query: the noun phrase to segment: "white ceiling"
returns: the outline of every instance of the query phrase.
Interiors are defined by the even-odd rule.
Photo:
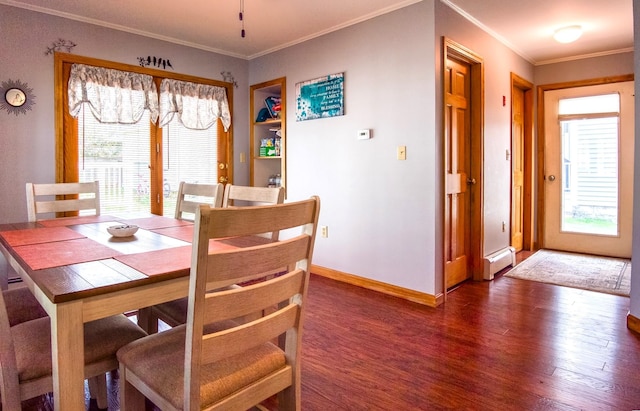
[[[104,0],[100,1],[74,0],[0,0],[0,4],[5,4],[113,28],[232,56],[250,59],[421,1],[417,0],[325,0],[320,1],[298,0],[192,0],[186,1],[164,0]],[[520,55],[535,64],[566,60],[579,56],[598,55],[633,49],[632,0],[440,0],[452,7],[506,44]],[[571,24],[581,24],[586,31],[578,41],[570,45],[560,45],[550,38],[556,28]],[[238,16],[241,2],[244,2],[244,26],[247,37],[241,38],[241,23]]]
[[[510,47],[520,55],[535,64],[566,60],[584,56],[611,54],[617,52],[633,50],[633,0],[470,0],[442,0],[453,6]],[[561,44],[554,41],[551,36],[555,30],[570,25],[581,25],[584,32],[579,40],[570,44]]]

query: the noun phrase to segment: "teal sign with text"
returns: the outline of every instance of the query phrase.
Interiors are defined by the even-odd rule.
[[[296,84],[296,121],[300,121],[338,116],[344,115],[344,73],[338,73]]]

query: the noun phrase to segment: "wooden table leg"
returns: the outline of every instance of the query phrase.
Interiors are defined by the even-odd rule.
[[[137,315],[137,322],[138,326],[145,330],[149,334],[158,333],[158,323],[156,318],[151,315],[152,308],[150,307],[139,308]]]
[[[73,302],[57,304],[55,311],[51,317],[52,359],[53,370],[54,410],[63,411],[85,410],[84,385],[84,334],[82,310],[82,300]]]

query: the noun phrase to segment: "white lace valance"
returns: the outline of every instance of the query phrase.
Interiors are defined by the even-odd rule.
[[[78,64],[72,64],[68,86],[69,106],[69,112],[73,117],[77,117],[84,103],[87,103],[92,113],[100,122],[130,124],[138,122],[142,116],[145,109],[149,109],[151,121],[155,123],[158,117],[158,96],[156,87],[152,76],[143,74]]]
[[[181,81],[170,79],[163,79],[160,88],[160,126],[168,125],[176,114],[183,125],[188,128],[202,130],[211,127],[220,118],[225,130],[228,130],[231,123],[231,117],[225,88],[216,86]]]

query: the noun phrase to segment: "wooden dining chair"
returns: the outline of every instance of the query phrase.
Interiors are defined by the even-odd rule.
[[[26,190],[28,218],[29,223],[37,221],[38,217],[43,214],[77,212],[89,210],[93,210],[91,215],[100,215],[100,204],[99,181],[79,183],[60,183],[42,184],[26,183]]]
[[[224,196],[221,202],[223,207],[232,207],[252,205],[265,205],[282,204],[284,200],[284,190],[282,187],[274,188],[242,186],[236,186],[228,184],[224,189]],[[149,319],[145,328],[150,333],[155,333],[158,329],[158,319],[171,327],[186,323],[188,299],[184,298],[167,302],[153,306],[149,312]],[[273,240],[277,240],[279,236],[279,231],[261,234]]]
[[[222,203],[224,188],[224,184],[201,184],[189,183],[182,181],[179,186],[176,205],[175,214],[175,219],[185,219],[193,221],[197,207],[202,204],[208,204],[213,207],[220,207]]]
[[[275,205],[234,208],[219,208],[199,207],[195,222],[195,236],[192,254],[187,323],[133,342],[119,350],[121,410],[144,410],[145,396],[162,410],[246,410],[277,394],[279,410],[300,410],[300,355],[309,275],[320,207],[319,197],[313,197],[309,200]],[[264,232],[289,229],[301,226],[301,234],[281,241],[263,241],[259,245],[209,253],[209,240],[248,236]],[[278,307],[272,314],[243,322],[246,316],[270,306]],[[222,287],[253,280],[252,285],[221,290]],[[265,274],[284,267],[286,272],[278,276],[265,278]]]
[[[225,187],[222,208],[257,205],[280,204],[284,202],[284,187],[265,187],[243,186],[228,184]],[[270,237],[274,240],[278,240],[279,231],[275,231],[264,235]]]
[[[284,202],[284,187],[268,187],[246,186],[228,184],[225,186],[222,207],[254,205],[280,204]]]
[[[14,319],[10,319],[5,300],[5,293],[0,293],[0,367],[0,398],[3,411],[17,411],[21,409],[21,402],[53,391],[50,318],[44,317],[17,323]],[[105,373],[118,368],[116,352],[122,346],[146,335],[144,331],[123,315],[114,316],[86,323],[84,332],[85,346],[85,377],[90,379],[90,387],[98,391],[97,400],[99,408],[107,408],[107,397]]]

